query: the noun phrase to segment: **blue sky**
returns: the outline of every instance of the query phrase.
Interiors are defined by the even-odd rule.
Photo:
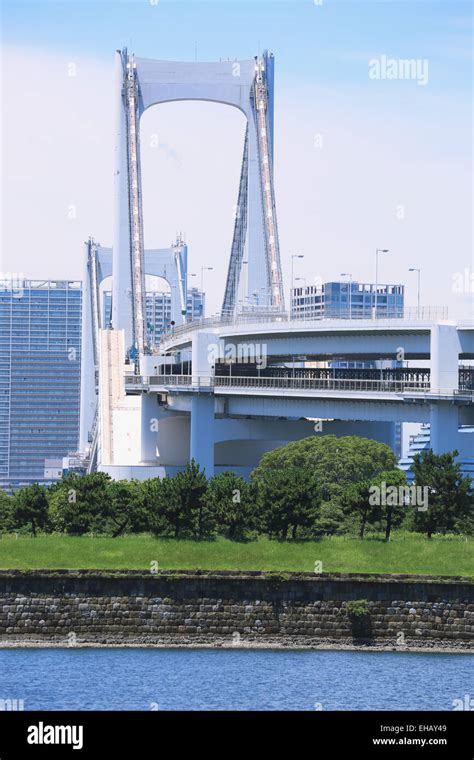
[[[407,302],[417,302],[413,276],[406,273],[410,265],[423,267],[423,303],[472,309],[472,293],[457,294],[451,287],[453,275],[470,267],[474,272],[472,238],[472,6],[470,2],[440,1],[377,2],[324,0],[321,6],[311,0],[188,2],[177,0],[94,0],[46,1],[2,0],[3,83],[2,104],[9,116],[3,135],[4,182],[1,271],[16,269],[30,276],[80,277],[82,272],[82,241],[92,234],[109,246],[112,238],[113,114],[113,50],[126,46],[139,56],[175,60],[247,59],[267,47],[276,56],[275,177],[283,269],[288,288],[291,253],[304,252],[297,274],[307,278],[335,279],[345,270],[359,280],[373,280],[374,248],[389,247],[393,253],[383,261],[382,280],[408,283]],[[190,248],[191,270],[214,263],[207,279],[211,312],[219,308],[232,234],[232,208],[236,201],[243,126],[239,112],[219,105],[182,103],[149,109],[142,120],[145,238],[151,246],[168,246],[176,231],[183,230]],[[368,60],[381,57],[429,59],[429,83],[421,87],[414,81],[372,81],[368,75]],[[160,151],[147,150],[147,135],[160,134]],[[67,64],[77,63],[78,77],[66,77]],[[67,219],[65,210],[72,204],[78,209],[74,220]],[[314,147],[316,134],[324,136],[322,150]],[[403,218],[396,217],[400,206],[405,210]]]
[[[463,58],[467,65],[472,41],[472,4],[467,0],[401,0],[324,0],[321,6],[310,0],[267,0],[261,3],[250,0],[207,2],[178,0],[112,0],[4,0],[3,38],[5,42],[65,51],[70,55],[85,53],[108,60],[112,49],[123,46],[138,50],[141,56],[189,60],[205,60],[231,57],[248,58],[267,46],[278,57],[280,82],[290,83],[296,76],[300,81],[311,80],[316,76],[328,85],[336,82],[355,83],[366,81],[366,58],[384,52],[395,57],[430,58],[440,88],[447,86],[452,90],[467,90],[471,85],[470,65],[459,66]]]

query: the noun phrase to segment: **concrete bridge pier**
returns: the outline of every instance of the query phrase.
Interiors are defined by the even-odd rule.
[[[197,393],[192,397],[191,408],[190,460],[193,459],[205,470],[206,477],[209,478],[214,475],[214,446],[215,432],[214,427],[215,423],[214,414],[214,397],[212,393]]]
[[[147,463],[155,462],[157,458],[157,438],[159,418],[163,416],[163,411],[158,402],[158,394],[144,393],[141,396],[141,449],[140,462]]]
[[[439,390],[450,393],[457,390],[459,385],[458,366],[461,349],[456,325],[439,323],[432,326],[431,331],[430,352],[431,356],[430,365],[430,381],[431,389],[435,391]],[[459,443],[459,407],[452,402],[439,401],[430,406],[430,446],[435,454],[440,454],[460,448]]]
[[[449,452],[455,449],[460,450],[459,431],[459,407],[451,402],[439,402],[430,406],[430,446],[435,454],[439,454]]]
[[[159,403],[159,395],[152,393],[144,393],[141,397],[141,451],[140,460],[142,464],[161,466],[184,466],[188,458],[189,448],[189,435],[190,415],[180,413],[170,409]]]
[[[432,326],[431,330],[430,349],[430,385],[432,390],[454,391],[458,389],[459,381],[458,373],[459,357],[461,350],[458,331],[455,324],[441,324],[439,323]]]

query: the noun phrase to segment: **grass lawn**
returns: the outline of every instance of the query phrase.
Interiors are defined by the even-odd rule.
[[[322,561],[322,572],[411,573],[441,575],[474,576],[474,540],[460,537],[435,537],[429,540],[422,536],[411,534],[394,534],[391,543],[385,544],[381,539],[325,538],[318,542],[272,541],[264,538],[246,543],[231,542],[222,538],[207,542],[156,538],[146,534],[116,538],[83,536],[43,535],[38,537],[3,535],[0,539],[0,569],[25,569],[52,568],[134,569],[149,570],[151,561],[157,561],[160,569],[216,569],[314,572],[316,561]]]

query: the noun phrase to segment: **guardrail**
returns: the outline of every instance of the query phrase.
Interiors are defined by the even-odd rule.
[[[416,383],[388,380],[356,380],[327,378],[322,379],[304,378],[241,376],[229,377],[178,375],[165,375],[163,376],[149,376],[146,381],[150,386],[179,387],[246,388],[304,390],[333,390],[356,391],[389,392],[402,392],[406,390],[430,390],[429,382],[421,383]]]
[[[133,388],[142,385],[169,388],[175,387],[188,388],[189,390],[236,389],[310,390],[355,392],[427,394],[438,396],[454,397],[459,396],[474,398],[474,392],[470,390],[456,389],[432,389],[428,380],[420,382],[385,379],[356,379],[281,377],[237,376],[191,375],[157,375],[144,378],[138,376],[127,378],[126,384]]]
[[[142,385],[143,381],[143,377],[139,375],[125,375],[125,386],[132,386],[136,385],[138,386]]]
[[[189,375],[173,375],[161,376],[151,376],[147,379],[149,385],[158,385],[189,386],[192,384],[199,384],[199,382],[204,381],[204,378],[196,377]],[[209,386],[213,378],[209,377],[206,381],[206,385]]]
[[[443,320],[448,318],[448,307],[439,307],[425,306],[420,308],[414,307],[408,307],[388,312],[380,308],[377,314],[368,312],[356,314],[355,311],[344,313],[339,312],[337,316],[302,314],[292,316],[285,312],[247,312],[234,317],[210,317],[201,319],[171,328],[161,336],[161,345],[176,337],[202,328],[235,327],[248,324],[283,323],[289,324],[315,322],[338,323],[342,321],[350,321],[356,323],[363,321],[369,321],[380,322],[406,320],[415,320],[426,321]]]
[[[258,388],[269,388],[295,390],[327,390],[365,392],[402,392],[406,390],[430,390],[430,382],[414,383],[390,380],[360,379],[311,378],[265,377],[215,377],[215,387]]]

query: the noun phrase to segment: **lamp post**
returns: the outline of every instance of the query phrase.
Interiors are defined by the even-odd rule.
[[[208,267],[202,266],[201,269],[201,302],[203,307],[202,310],[202,315],[204,318],[204,293],[203,289],[204,277],[204,271],[212,271],[214,267]]]
[[[343,277],[348,277],[349,279],[349,319],[353,318],[352,317],[352,273],[341,273],[340,276]]]
[[[421,269],[419,268],[409,268],[409,270],[408,271],[417,273],[417,315],[419,319],[420,317],[420,295],[421,273]]]
[[[291,278],[290,301],[290,317],[291,319],[292,305],[292,296],[294,285],[294,259],[296,258],[300,259],[304,258],[304,254],[293,254],[291,257]]]
[[[375,265],[375,287],[374,310],[374,318],[378,317],[377,316],[377,306],[378,284],[378,255],[380,252],[384,253],[388,253],[390,249],[382,249],[376,248]]]

